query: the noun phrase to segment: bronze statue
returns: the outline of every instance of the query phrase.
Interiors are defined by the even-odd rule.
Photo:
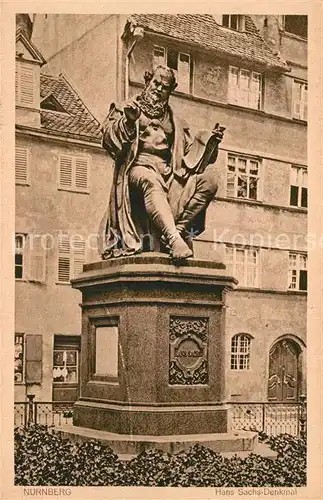
[[[177,86],[174,72],[169,67],[159,65],[153,73],[145,72],[145,86],[141,94],[131,101],[120,104],[112,103],[107,117],[102,125],[103,145],[115,162],[114,176],[108,209],[102,221],[101,230],[102,239],[101,252],[103,259],[134,254],[145,250],[144,240],[145,236],[155,234],[164,249],[169,252],[174,261],[180,261],[193,255],[191,237],[204,231],[205,210],[217,192],[217,173],[214,167],[218,152],[218,145],[222,139],[224,128],[217,125],[212,132],[201,131],[192,142],[188,127],[172,110],[168,103],[170,94]],[[148,251],[156,247],[150,242]]]

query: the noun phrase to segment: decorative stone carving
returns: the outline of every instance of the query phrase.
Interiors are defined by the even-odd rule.
[[[208,384],[208,367],[207,352],[208,330],[208,318],[198,318],[194,319],[190,318],[170,317],[170,350],[169,385],[187,385]]]

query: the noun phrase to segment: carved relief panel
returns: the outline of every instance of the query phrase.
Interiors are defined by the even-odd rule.
[[[208,318],[198,318],[170,317],[170,324],[169,340],[170,346],[169,350],[170,354],[169,365],[169,385],[195,385],[208,384]]]

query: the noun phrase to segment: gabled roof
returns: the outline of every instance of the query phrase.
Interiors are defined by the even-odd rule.
[[[224,55],[233,56],[245,61],[254,62],[273,69],[288,71],[289,69],[287,65],[278,54],[276,54],[260,35],[258,30],[250,16],[245,15],[245,31],[241,32],[226,28],[218,24],[213,16],[208,14],[179,14],[175,15],[165,14],[133,14],[128,19],[128,23],[136,26],[140,26],[149,32],[166,35],[175,39],[184,41],[199,47],[213,50]]]
[[[58,103],[65,112],[43,109],[41,109],[41,129],[57,135],[66,135],[92,142],[100,142],[101,138],[100,125],[99,123],[86,106],[68,81],[64,74],[60,74],[58,77],[42,74],[40,76],[40,88],[41,100],[51,96],[53,101]]]
[[[39,63],[41,66],[45,64],[47,62],[46,61],[35,45],[28,39],[24,31],[20,28],[19,27],[16,31],[16,47],[19,42],[25,47],[25,48],[29,53],[31,57],[34,61]]]

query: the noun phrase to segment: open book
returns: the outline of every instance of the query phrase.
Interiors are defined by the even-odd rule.
[[[183,159],[186,166],[189,170],[194,170],[198,173],[203,173],[207,165],[215,163],[218,153],[218,146],[221,141],[225,127],[220,127],[218,123],[212,131],[200,130],[196,135],[188,153]]]

